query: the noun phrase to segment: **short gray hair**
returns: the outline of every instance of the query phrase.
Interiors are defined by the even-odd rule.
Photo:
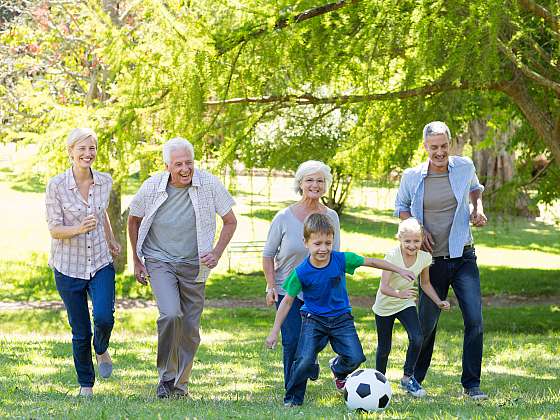
[[[294,181],[294,191],[301,195],[303,192],[300,185],[304,177],[314,173],[320,173],[324,176],[325,180],[325,190],[328,190],[332,181],[332,176],[331,171],[329,166],[320,161],[309,160],[300,164],[295,174]]]
[[[449,128],[444,122],[438,121],[434,121],[425,125],[423,132],[423,137],[424,143],[427,139],[427,137],[436,135],[445,134],[447,135],[448,140],[451,140],[451,136]]]
[[[73,148],[75,144],[90,137],[94,140],[97,145],[97,136],[93,130],[89,128],[74,128],[70,133],[67,138],[66,144],[68,149]]]
[[[169,165],[171,162],[171,153],[174,151],[183,149],[191,153],[191,154],[194,161],[194,149],[192,144],[187,140],[181,137],[175,137],[166,142],[163,146],[163,159],[165,163]]]

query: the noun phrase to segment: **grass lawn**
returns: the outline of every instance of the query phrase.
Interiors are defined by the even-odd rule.
[[[362,418],[359,414],[348,411],[333,387],[327,363],[333,352],[326,350],[320,357],[322,373],[318,381],[309,385],[305,406],[287,411],[281,404],[283,395],[281,349],[269,351],[264,348],[264,339],[272,323],[274,311],[270,309],[235,307],[225,308],[207,307],[203,315],[203,343],[197,355],[191,386],[192,400],[158,401],[155,397],[156,312],[155,308],[118,310],[111,348],[116,367],[113,378],[97,382],[95,399],[83,400],[74,397],[77,389],[71,354],[71,337],[64,310],[0,310],[0,417],[35,418],[311,418]],[[538,306],[484,307],[485,343],[483,367],[483,387],[491,396],[490,400],[477,404],[462,398],[459,380],[462,348],[462,320],[457,307],[442,317],[432,367],[425,385],[431,397],[421,401],[412,399],[396,387],[406,350],[406,334],[399,324],[396,328],[388,375],[393,384],[394,397],[388,411],[370,418],[557,418],[560,411],[560,309],[558,305],[543,304]],[[560,300],[560,234],[557,226],[545,222],[492,216],[486,229],[474,229],[483,295],[513,295]],[[0,168],[0,230],[0,301],[60,300],[46,259],[50,241],[44,218],[44,187],[39,179],[22,177]],[[353,191],[348,208],[341,218],[342,249],[378,257],[395,244],[396,220],[390,213],[396,189],[366,186]],[[297,199],[291,191],[291,178],[274,179],[240,177],[235,181],[238,223],[234,241],[264,240],[271,219],[276,211]],[[232,256],[230,272],[226,254],[207,283],[207,299],[263,299],[264,279],[260,270],[260,255]],[[357,326],[368,360],[364,367],[374,367],[376,337],[372,311],[359,307],[354,310]],[[364,268],[348,280],[349,294],[374,298],[379,282],[379,271]],[[150,289],[137,285],[128,271],[117,278],[117,297],[152,299]],[[131,195],[123,199],[126,206]]]
[[[191,386],[192,400],[158,401],[153,393],[156,381],[155,358],[156,348],[155,323],[156,309],[135,309],[118,311],[111,347],[116,371],[110,380],[98,380],[94,400],[82,400],[75,397],[77,389],[71,354],[71,339],[64,311],[42,310],[0,311],[0,417],[37,418],[158,418],[302,418],[362,418],[359,414],[349,412],[333,386],[327,362],[332,353],[328,347],[320,356],[322,371],[319,380],[309,384],[305,405],[296,409],[283,409],[282,401],[281,349],[265,350],[263,342],[273,318],[273,310],[241,308],[207,308],[203,314],[202,329],[203,340],[195,362]],[[557,418],[560,408],[559,380],[560,308],[551,305],[510,308],[494,308],[485,310],[486,328],[482,386],[490,395],[490,400],[476,404],[460,396],[461,333],[462,325],[459,310],[442,316],[433,364],[425,384],[430,396],[423,400],[415,400],[397,388],[406,349],[406,334],[399,324],[396,329],[388,374],[394,393],[390,407],[382,416],[368,415],[376,418]],[[368,359],[364,367],[374,367],[375,337],[372,312],[359,308],[355,313],[357,327]]]

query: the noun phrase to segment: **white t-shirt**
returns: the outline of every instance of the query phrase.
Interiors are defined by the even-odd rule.
[[[381,292],[381,287],[378,288],[375,302],[372,308],[375,314],[382,316],[389,316],[401,311],[405,308],[415,306],[416,304],[414,299],[403,299],[386,295]],[[419,249],[415,263],[411,267],[406,267],[403,258],[400,245],[389,251],[386,255],[384,259],[389,262],[397,266],[413,272],[417,278],[423,270],[425,268],[430,266],[432,262],[432,255]],[[396,273],[390,272],[389,286],[396,290],[417,289],[417,281],[411,282]]]

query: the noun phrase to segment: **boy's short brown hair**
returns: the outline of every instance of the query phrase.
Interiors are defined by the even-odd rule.
[[[304,239],[307,241],[313,233],[320,233],[328,235],[334,235],[334,228],[329,218],[325,214],[314,213],[307,216],[304,222]]]

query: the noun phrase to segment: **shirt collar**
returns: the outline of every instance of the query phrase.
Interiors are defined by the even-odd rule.
[[[170,176],[170,172],[166,170],[162,173],[162,177],[160,182],[158,186],[158,192],[165,192],[169,181]],[[195,167],[191,183],[192,186],[199,187],[201,184],[201,180],[200,173]]]
[[[70,167],[65,173],[65,180],[67,188],[68,189],[72,190],[77,188],[77,185],[75,179],[73,175],[72,167]],[[99,172],[92,169],[90,169],[91,172],[93,177],[94,183],[94,185],[100,185],[104,184],[105,180],[100,176]]]
[[[421,173],[422,177],[426,177],[428,173],[429,161],[429,159],[421,164]],[[448,171],[451,172],[455,165],[455,156],[449,156],[448,159]]]

